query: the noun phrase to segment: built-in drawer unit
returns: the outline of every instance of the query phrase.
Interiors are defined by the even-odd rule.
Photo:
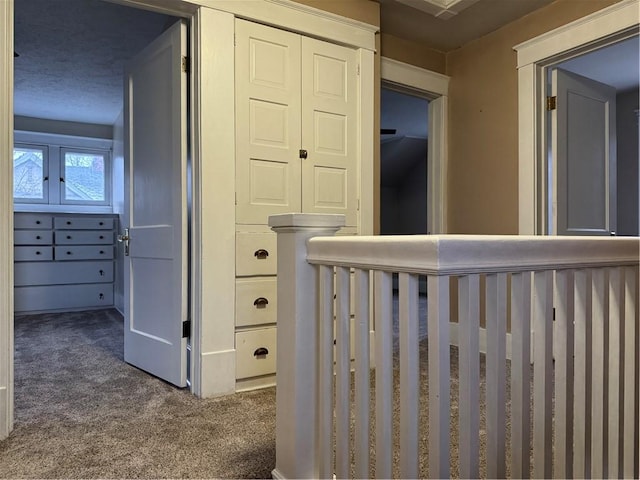
[[[14,281],[15,285],[14,302],[16,312],[59,311],[73,309],[109,307],[113,305],[114,289],[115,215],[92,214],[26,213],[19,212],[14,215]]]
[[[275,373],[276,367],[276,327],[258,329],[236,332],[236,378],[241,379],[262,376]]]
[[[261,277],[253,278],[248,278],[236,279],[236,327],[247,327],[268,324],[275,324],[277,319],[277,279],[274,277]]]
[[[277,256],[276,252],[277,240],[275,233],[266,233],[236,232],[236,276],[243,276],[266,275],[275,275],[277,272]]]

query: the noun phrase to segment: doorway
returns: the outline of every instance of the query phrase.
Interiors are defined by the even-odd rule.
[[[15,210],[45,212],[51,215],[72,213],[78,215],[101,213],[111,215],[115,221],[114,231],[120,234],[128,223],[126,216],[125,185],[126,175],[124,117],[124,65],[177,22],[179,17],[97,0],[76,0],[63,11],[53,3],[46,0],[23,0],[15,3],[14,113],[16,135],[23,134],[30,138],[40,137],[37,143],[45,143],[43,139],[56,139],[54,143],[74,146],[74,141],[82,145],[93,138],[99,138],[101,145],[109,144],[108,153],[109,161],[102,164],[107,171],[108,200],[99,205],[59,203],[52,202],[23,205],[17,202]],[[119,244],[115,251],[112,307],[126,315],[125,299],[124,246]]]
[[[381,92],[381,164],[380,189],[381,235],[424,234],[428,233],[427,217],[428,207],[427,189],[428,139],[428,99],[416,95],[395,90],[383,85]]]
[[[640,37],[635,36],[547,67],[547,96],[552,100],[546,116],[547,125],[548,153],[546,181],[547,200],[547,234],[573,234],[638,236],[639,205],[638,184],[639,177],[638,120],[640,76]]]

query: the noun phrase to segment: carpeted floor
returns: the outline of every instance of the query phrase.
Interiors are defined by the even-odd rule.
[[[8,439],[0,443],[0,478],[268,478],[275,465],[275,388],[205,400],[196,398],[187,391],[177,389],[123,362],[122,317],[114,309],[89,313],[48,314],[17,317],[15,321],[15,430]]]
[[[0,478],[269,478],[275,463],[275,387],[216,399],[198,399],[185,390],[180,390],[123,362],[123,320],[116,310],[105,311],[21,316],[15,319],[15,430],[7,440],[0,442]],[[421,362],[420,475],[426,478],[428,471],[428,414],[426,402],[428,392],[426,336],[426,315],[421,315]],[[451,347],[451,476],[458,476],[457,348]],[[399,378],[396,359],[394,379],[396,391],[394,398],[394,439],[397,453]],[[484,458],[484,381],[482,381],[480,446]],[[375,429],[374,375],[372,371],[372,436]],[[375,474],[375,439],[371,438],[371,475]],[[483,457],[479,463],[481,476],[487,474]],[[426,301],[420,298],[420,310],[424,313]],[[395,458],[394,476],[399,475]],[[484,364],[482,360],[481,380],[484,376]]]

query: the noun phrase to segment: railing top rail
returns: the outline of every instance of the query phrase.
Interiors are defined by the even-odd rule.
[[[638,265],[640,256],[640,237],[604,237],[489,235],[411,235],[407,236],[371,236],[319,237],[309,239],[307,261],[313,264],[319,264],[422,274],[439,275],[509,272],[630,265]]]

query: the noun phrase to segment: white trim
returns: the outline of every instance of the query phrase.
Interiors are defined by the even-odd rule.
[[[544,67],[553,63],[638,33],[640,13],[640,0],[623,0],[618,3],[520,44],[514,47],[517,52],[518,78],[519,158],[519,234],[541,234],[545,232],[546,215],[544,206],[544,189],[539,188],[542,157],[545,148],[542,97],[544,93]]]
[[[312,36],[332,42],[375,51],[375,34],[379,31],[378,27],[289,0],[195,0],[201,5],[231,13],[238,17],[285,29],[290,31]]]
[[[428,232],[433,233],[446,233],[448,228],[447,219],[448,140],[448,89],[450,77],[388,58],[381,57],[381,80],[390,83],[428,94],[432,99],[429,104],[429,137],[428,146],[429,156],[427,193],[428,199]]]
[[[14,0],[5,0],[0,3],[0,71],[0,173],[0,240],[0,301],[0,440],[6,438],[13,428],[13,312],[13,169],[12,163],[13,135],[13,15]]]
[[[68,148],[81,148],[88,149],[107,150],[111,151],[113,147],[113,140],[91,137],[46,133],[27,131],[20,131],[16,130],[14,133],[14,139],[15,143],[46,145],[53,145]]]
[[[372,101],[374,94],[374,55],[370,50],[361,49],[359,53],[360,74],[358,79],[359,83],[359,112],[361,116],[358,123],[359,133],[359,160],[358,164],[359,174],[359,218],[358,233],[362,235],[374,235],[374,179],[373,175],[374,169],[374,102]]]

